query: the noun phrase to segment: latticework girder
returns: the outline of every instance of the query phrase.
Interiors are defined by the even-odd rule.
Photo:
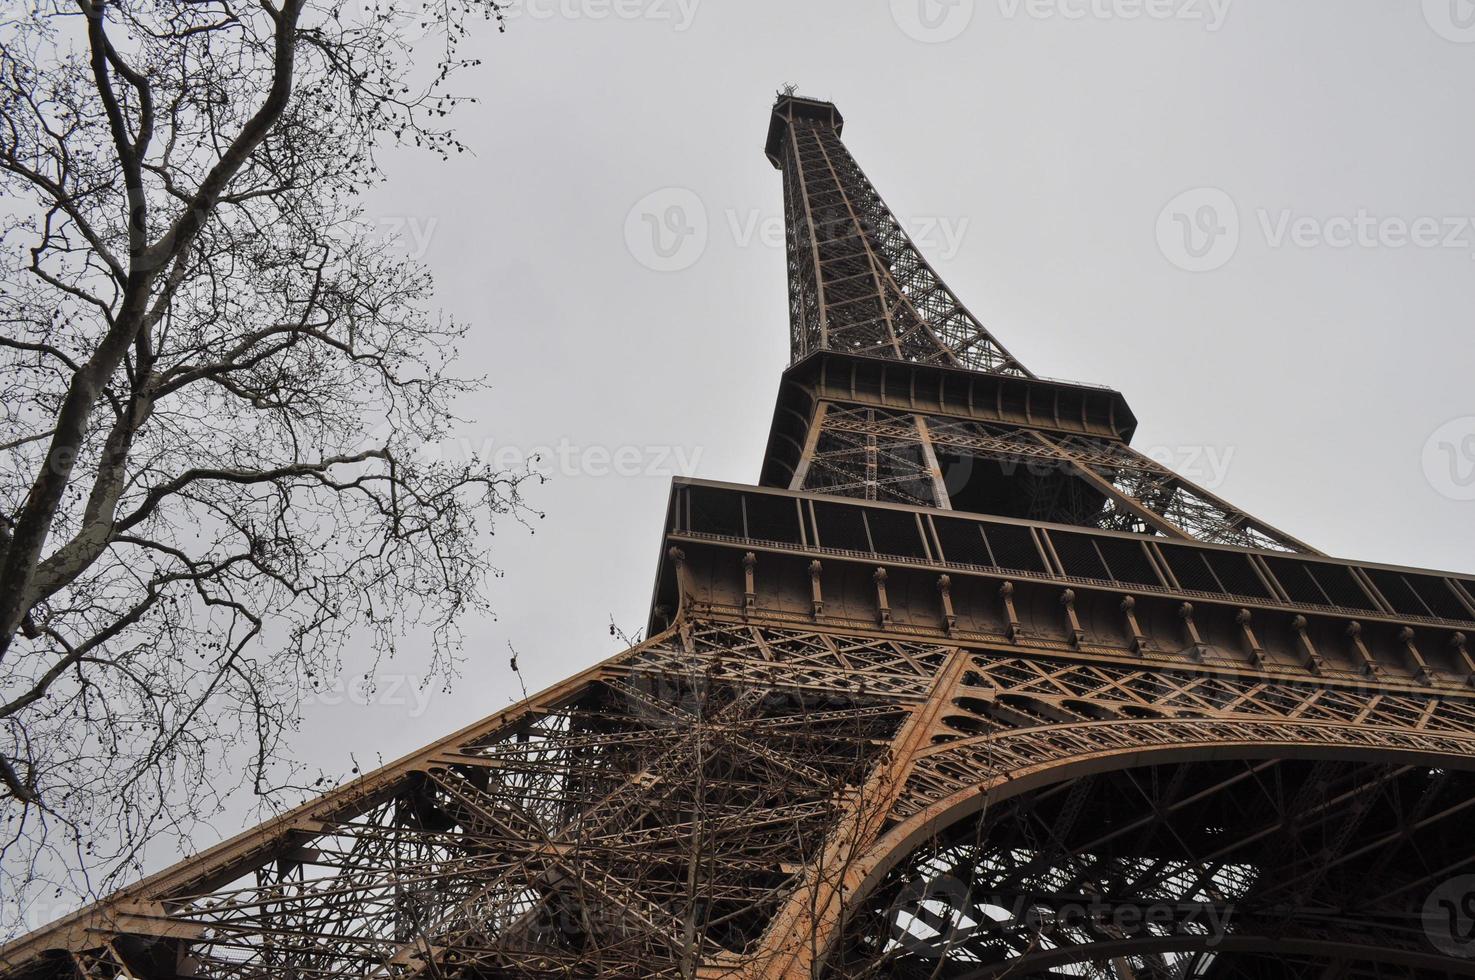
[[[820,402],[811,421],[815,435],[790,488],[796,490],[978,512],[1270,550],[1315,553],[1311,547],[1253,517],[1122,442],[928,413],[909,413],[844,403]]]
[[[104,964],[110,940],[132,975],[145,976],[160,957],[201,977],[478,975],[680,975],[694,964],[742,954],[760,938],[763,927],[913,704],[921,700],[944,653],[933,647],[690,622],[572,682],[162,874],[37,938],[4,951],[16,975],[46,975],[59,967],[44,950],[75,947]]]
[[[1309,955],[1324,972],[1339,965],[1376,963],[1387,975],[1414,976],[1419,966],[1469,974],[1475,967],[1452,957],[1441,964],[1429,946],[1420,909],[1425,895],[1449,875],[1452,855],[1470,861],[1462,838],[1475,802],[1475,776],[1425,766],[1363,761],[1330,762],[1283,759],[1234,759],[1124,768],[1023,794],[956,825],[907,857],[854,915],[830,965],[835,976],[937,977],[1070,976],[1117,980],[1127,977],[1181,980],[1256,975],[1299,977]],[[1245,966],[1273,951],[1303,950],[1270,972]],[[1379,873],[1370,877],[1365,858],[1378,853]]]
[[[1094,665],[999,649],[684,617],[670,632],[580,677],[147,881],[4,952],[7,977],[691,976],[934,976],[1003,975],[1128,976],[1110,961],[1131,962],[1133,976],[1225,976],[1230,951],[1281,942],[1311,958],[1377,954],[1410,968],[1441,957],[1407,918],[1443,873],[1475,864],[1475,846],[1462,831],[1475,803],[1475,703],[1464,696],[1383,693],[1198,670]],[[1151,906],[1162,922],[1103,932],[1091,915]],[[1200,965],[1223,943],[1217,974]]]
[[[818,350],[961,367],[979,371],[1029,376],[1026,370],[963,305],[931,267],[840,140],[840,118],[833,106],[785,97],[774,110],[780,146],[770,146],[775,165],[783,171],[786,207],[793,359],[797,361]]]

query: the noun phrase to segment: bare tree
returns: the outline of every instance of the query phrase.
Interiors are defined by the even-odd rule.
[[[527,473],[497,471],[481,462],[429,463],[411,448],[448,430],[456,399],[476,384],[447,373],[464,328],[427,308],[432,284],[425,271],[386,252],[355,202],[379,178],[375,150],[401,143],[444,155],[462,152],[445,118],[460,100],[447,87],[471,63],[457,50],[476,20],[501,19],[496,0],[426,0],[412,10],[377,0],[29,0],[30,8],[0,22],[0,184],[6,197],[0,304],[0,836],[7,876],[21,888],[52,868],[101,870],[97,888],[134,869],[141,841],[167,828],[183,833],[218,802],[222,759],[249,752],[244,783],[264,795],[285,781],[283,737],[296,720],[300,692],[332,673],[341,643],[351,635],[388,652],[400,631],[420,625],[435,637],[432,671],[455,664],[458,615],[485,605],[485,533],[493,517],[526,514],[519,487]]]

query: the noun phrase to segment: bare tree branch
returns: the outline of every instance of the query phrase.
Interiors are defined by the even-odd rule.
[[[487,534],[499,518],[527,519],[522,472],[422,458],[417,448],[451,433],[456,399],[478,387],[450,370],[466,328],[433,312],[429,274],[384,248],[354,202],[380,178],[375,155],[386,144],[416,144],[444,156],[463,149],[445,125],[457,73],[473,64],[457,51],[475,17],[501,19],[496,0],[414,0],[413,9],[330,0],[40,0],[31,14],[0,24],[0,189],[14,204],[0,222],[0,502],[0,867],[17,892],[101,890],[136,872],[142,842],[163,831],[182,836],[217,810],[227,787],[203,794],[230,758],[251,759],[240,780],[255,793],[298,782],[284,746],[312,680],[330,674],[347,640],[387,657],[407,630],[424,629],[432,644],[428,673],[455,671],[461,616],[487,610]],[[439,64],[415,66],[406,23],[440,28]]]

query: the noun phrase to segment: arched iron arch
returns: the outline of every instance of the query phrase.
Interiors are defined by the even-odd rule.
[[[1373,962],[1384,965],[1436,972],[1440,976],[1475,976],[1475,959],[1461,959],[1437,954],[1406,950],[1379,950],[1362,945],[1305,939],[1280,940],[1259,936],[1226,936],[1214,949],[1219,954],[1247,953],[1279,958],[1307,959],[1330,963],[1345,962]],[[1051,967],[1072,965],[1080,960],[1066,951],[1052,950],[1026,956],[997,966],[983,968],[960,976],[956,980],[999,980],[1006,975],[1017,980],[1023,980]],[[1093,950],[1108,958],[1117,959],[1152,953],[1167,953],[1198,950],[1202,947],[1178,936],[1102,943]]]
[[[989,805],[1041,786],[1154,761],[1162,762],[1268,758],[1376,761],[1400,762],[1475,771],[1475,739],[1449,739],[1446,751],[1435,751],[1398,745],[1352,746],[1290,740],[1283,742],[1265,741],[1262,734],[1253,740],[1166,743],[1145,743],[1125,753],[1111,748],[1062,759],[1052,759],[1030,768],[1009,772],[960,790],[902,821],[870,848],[858,867],[864,871],[852,888],[860,896],[912,848],[936,831],[965,818]],[[1126,731],[1157,722],[1116,722],[1109,723],[1114,731]],[[1050,730],[1030,729],[1008,738],[1044,737]],[[1265,729],[1267,722],[1246,723],[1246,727]],[[1237,723],[1217,721],[1214,726],[1231,726]]]
[[[1424,740],[1417,746],[1409,744],[1408,732],[1364,730],[1365,744],[1351,745],[1305,739],[1297,724],[1278,724],[1268,733],[1264,723],[1244,723],[1241,739],[1230,738],[1219,723],[1202,727],[1218,732],[1214,740],[1173,742],[1141,740],[1131,749],[1106,749],[1060,758],[1047,758],[1030,767],[996,775],[938,801],[895,826],[866,852],[849,881],[848,907],[859,908],[907,858],[947,831],[983,818],[985,810],[1048,789],[1083,785],[1094,777],[1175,766],[1212,767],[1216,765],[1252,763],[1378,767],[1415,774],[1456,774],[1459,784],[1454,792],[1475,810],[1475,753],[1469,739]],[[1206,945],[1204,935],[1125,935],[1081,946],[1040,949],[972,971],[938,973],[949,978],[1025,977],[1050,975],[1036,972],[1067,964],[1212,950],[1217,954],[1254,954],[1303,957],[1320,962],[1377,962],[1412,971],[1432,970],[1441,975],[1475,975],[1475,959],[1449,955],[1403,936],[1365,931],[1362,936],[1276,936],[1252,931],[1242,934],[1229,933]],[[1475,871],[1475,838],[1470,838],[1460,856]],[[1156,723],[1112,722],[1116,730],[1135,727],[1152,729]],[[1049,739],[1048,729],[1006,735]]]

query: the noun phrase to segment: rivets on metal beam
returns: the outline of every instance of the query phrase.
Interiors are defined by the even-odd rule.
[[[744,570],[744,608],[743,613],[745,618],[749,617],[754,612],[756,604],[755,576],[756,556],[754,552],[749,551],[742,556],[742,566]]]
[[[1005,581],[1000,585],[999,594],[1002,601],[1003,612],[1009,639],[1014,642],[1019,642],[1021,629],[1013,597],[1015,589],[1013,581]]]
[[[681,548],[674,546],[668,550],[668,556],[675,567],[677,583],[678,599],[678,614],[687,608],[692,600],[692,593],[690,585],[685,553]]]
[[[1415,644],[1415,631],[1410,627],[1406,626],[1399,630],[1398,638],[1410,660],[1416,668],[1418,682],[1427,686],[1439,680],[1438,674],[1429,665]]]
[[[950,592],[951,584],[950,575],[944,574],[937,579],[937,586],[939,593],[946,632],[951,635],[956,625],[956,617]]]
[[[1304,615],[1296,615],[1292,621],[1291,626],[1297,637],[1297,642],[1301,649],[1304,656],[1302,667],[1319,676],[1325,672],[1325,663],[1316,648],[1308,633],[1309,623]]]
[[[812,616],[817,619],[823,615],[824,605],[821,582],[821,577],[823,569],[822,564],[819,560],[811,560],[808,569],[811,585]]]
[[[1252,626],[1253,615],[1249,609],[1241,608],[1236,615],[1236,622],[1240,628],[1246,651],[1251,660],[1257,668],[1263,669],[1266,665],[1265,653]]]
[[[1380,680],[1384,675],[1384,669],[1371,654],[1362,638],[1362,624],[1357,621],[1352,621],[1347,624],[1346,633],[1351,641],[1352,650],[1361,666],[1362,674]]]
[[[1194,617],[1194,608],[1192,603],[1184,602],[1179,608],[1179,615],[1185,626],[1185,632],[1189,645],[1186,651],[1192,659],[1199,662],[1203,661],[1207,652],[1207,645],[1203,640],[1197,627]]]
[[[1066,615],[1071,645],[1078,648],[1083,642],[1085,638],[1085,632],[1081,625],[1075,606],[1076,594],[1073,589],[1066,588],[1061,594],[1060,601]]]
[[[1475,687],[1475,662],[1468,648],[1468,638],[1464,632],[1455,632],[1450,639],[1450,646],[1454,648],[1458,664],[1465,670],[1467,685]]]
[[[893,621],[887,593],[887,586],[888,573],[884,567],[878,567],[873,574],[873,580],[876,586],[877,594],[877,605],[880,624],[885,627]]]
[[[1131,639],[1131,650],[1140,656],[1146,653],[1147,639],[1141,628],[1136,615],[1136,598],[1130,595],[1125,595],[1121,601],[1120,608],[1125,618],[1127,632]]]

